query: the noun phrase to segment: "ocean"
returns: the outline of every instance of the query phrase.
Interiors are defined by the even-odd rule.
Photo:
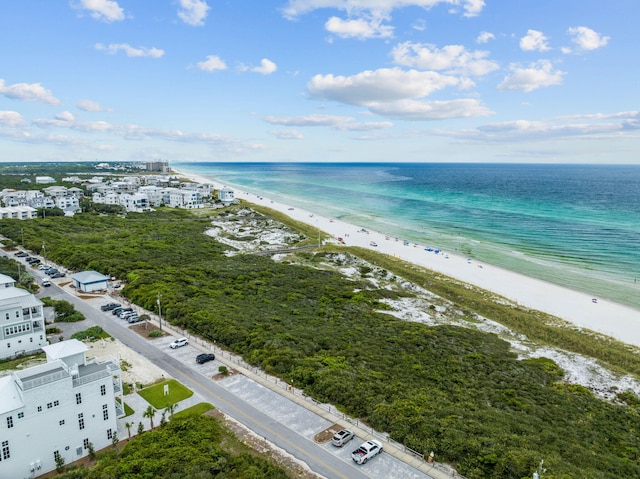
[[[623,304],[640,308],[640,166],[516,164],[382,163],[184,163],[173,165],[179,170],[213,179],[226,185],[269,197],[277,201],[341,220],[394,237],[454,253]]]

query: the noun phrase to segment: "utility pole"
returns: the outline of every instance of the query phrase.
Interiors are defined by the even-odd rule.
[[[157,302],[159,314],[159,328],[161,332],[162,330],[162,321],[161,302],[161,295],[159,291],[157,294]]]
[[[24,230],[25,229],[21,228],[22,244],[23,248],[24,246]]]

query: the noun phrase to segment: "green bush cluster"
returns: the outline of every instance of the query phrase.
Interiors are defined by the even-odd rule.
[[[75,322],[84,320],[85,318],[84,314],[76,310],[73,304],[64,300],[56,300],[49,297],[43,297],[41,300],[45,306],[54,307],[55,313],[56,313],[55,322]]]
[[[435,452],[439,460],[452,463],[468,478],[529,478],[543,457],[548,471],[545,478],[600,477],[640,477],[640,414],[631,397],[621,396],[627,405],[610,404],[595,397],[587,389],[558,382],[561,370],[548,359],[521,361],[498,336],[453,326],[432,326],[402,321],[376,311],[384,308],[381,298],[396,298],[398,294],[385,289],[374,289],[365,281],[348,279],[334,272],[278,262],[262,256],[222,254],[228,249],[204,234],[209,222],[186,211],[162,209],[148,214],[129,214],[126,218],[85,216],[28,222],[29,238],[47,234],[47,252],[55,261],[75,269],[93,269],[128,280],[122,294],[148,310],[155,310],[160,292],[164,318],[243,355],[245,360],[283,378],[319,400],[332,403],[421,453]],[[531,336],[548,344],[565,340],[569,349],[580,350],[591,347],[598,358],[602,343],[563,328],[554,328],[543,315],[497,303],[491,295],[459,284],[447,278],[390,263],[381,267],[437,292],[473,317],[473,312],[531,331]],[[613,353],[603,358],[625,371],[639,371],[637,359],[617,345],[608,343]],[[0,233],[10,235],[12,225],[0,221]],[[73,245],[65,239],[72,233],[75,239]]]

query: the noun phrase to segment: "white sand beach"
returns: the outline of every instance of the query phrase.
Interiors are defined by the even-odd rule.
[[[390,237],[381,232],[365,231],[360,227],[274,201],[266,197],[247,192],[232,185],[223,184],[201,176],[174,170],[178,174],[195,182],[212,184],[217,188],[228,186],[234,190],[236,198],[252,203],[266,206],[289,216],[295,220],[309,224],[327,233],[336,239],[341,238],[345,245],[367,248],[407,261],[495,293],[528,308],[539,310],[561,318],[580,327],[601,333],[628,344],[640,347],[640,310],[629,307],[526,276],[444,251],[425,251],[426,245],[407,244],[400,238]]]

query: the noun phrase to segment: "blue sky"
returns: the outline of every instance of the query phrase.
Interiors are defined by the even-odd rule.
[[[639,62],[636,44],[640,2],[634,0],[329,0],[24,0],[2,3],[0,18],[0,161],[202,161],[342,161],[604,163],[640,164]]]

